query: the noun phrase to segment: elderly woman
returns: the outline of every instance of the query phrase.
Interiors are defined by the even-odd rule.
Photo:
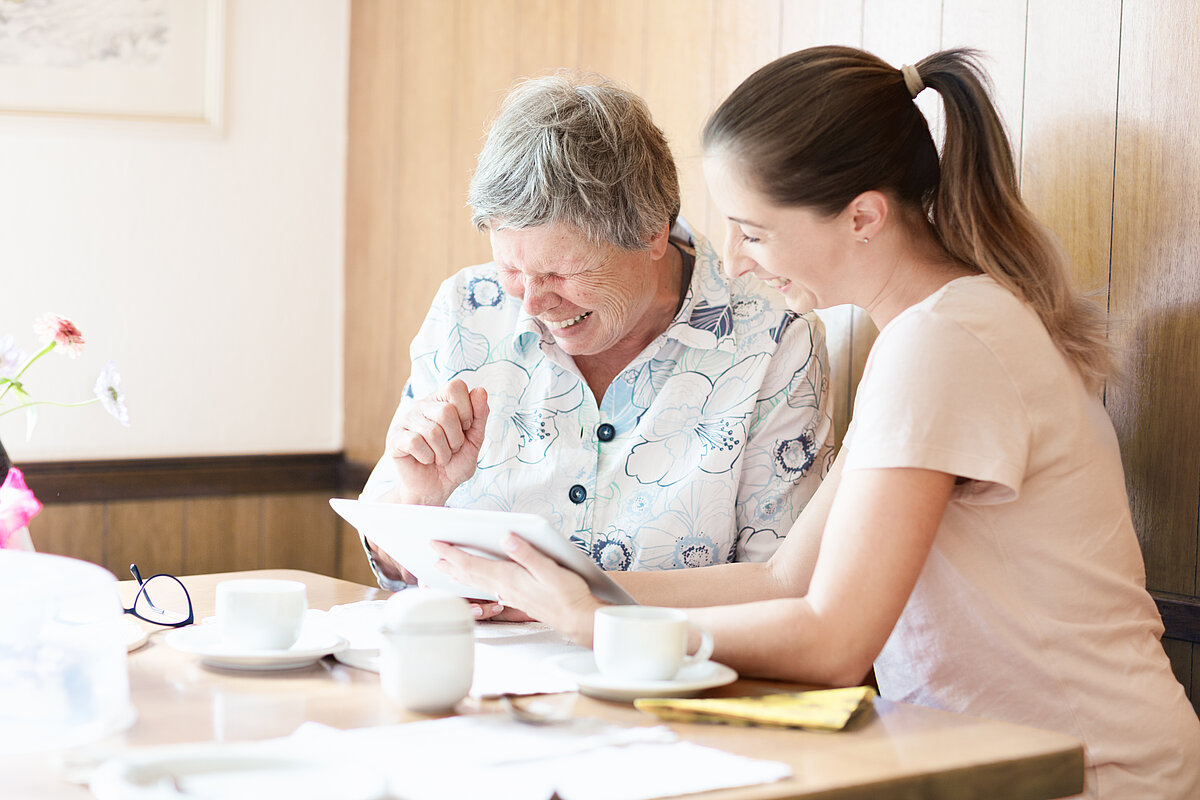
[[[677,172],[667,142],[641,99],[613,84],[555,75],[524,82],[507,97],[479,157],[469,193],[476,226],[489,234],[494,261],[463,270],[444,283],[411,347],[412,373],[387,437],[386,450],[361,495],[364,499],[538,513],[608,570],[660,570],[769,558],[827,470],[832,450],[823,331],[816,316],[789,313],[781,297],[752,278],[727,280],[714,248],[680,221]],[[383,588],[399,589],[408,575],[368,542],[364,543]]]

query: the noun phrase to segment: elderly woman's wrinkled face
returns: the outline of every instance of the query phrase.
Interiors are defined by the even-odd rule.
[[[669,325],[675,307],[666,308],[659,288],[657,262],[663,250],[629,251],[610,245],[595,245],[574,227],[555,223],[530,228],[493,230],[490,236],[494,260],[499,268],[499,278],[505,292],[520,299],[526,312],[542,321],[563,350],[573,356],[597,355],[622,346],[638,351]]]

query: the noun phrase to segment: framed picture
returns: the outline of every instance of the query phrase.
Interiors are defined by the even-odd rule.
[[[0,0],[0,113],[79,115],[189,122],[219,126],[221,115],[224,49],[225,0]]]

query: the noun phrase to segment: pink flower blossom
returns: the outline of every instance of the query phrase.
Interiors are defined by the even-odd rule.
[[[71,321],[57,314],[47,313],[36,321],[34,327],[36,333],[44,344],[48,344],[52,341],[57,343],[70,358],[74,358],[81,354],[85,341],[81,332]]]
[[[0,549],[7,547],[13,534],[25,527],[30,519],[40,512],[42,505],[28,488],[25,483],[23,475],[17,467],[11,467],[4,482],[0,487]]]

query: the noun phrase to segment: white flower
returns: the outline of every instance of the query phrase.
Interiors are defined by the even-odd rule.
[[[25,353],[16,346],[13,335],[9,334],[0,339],[0,378],[14,378],[19,370],[20,364],[25,360]]]
[[[106,410],[124,426],[128,427],[130,423],[123,394],[120,390],[120,376],[115,367],[114,363],[110,360],[105,365],[97,379],[93,391]]]

